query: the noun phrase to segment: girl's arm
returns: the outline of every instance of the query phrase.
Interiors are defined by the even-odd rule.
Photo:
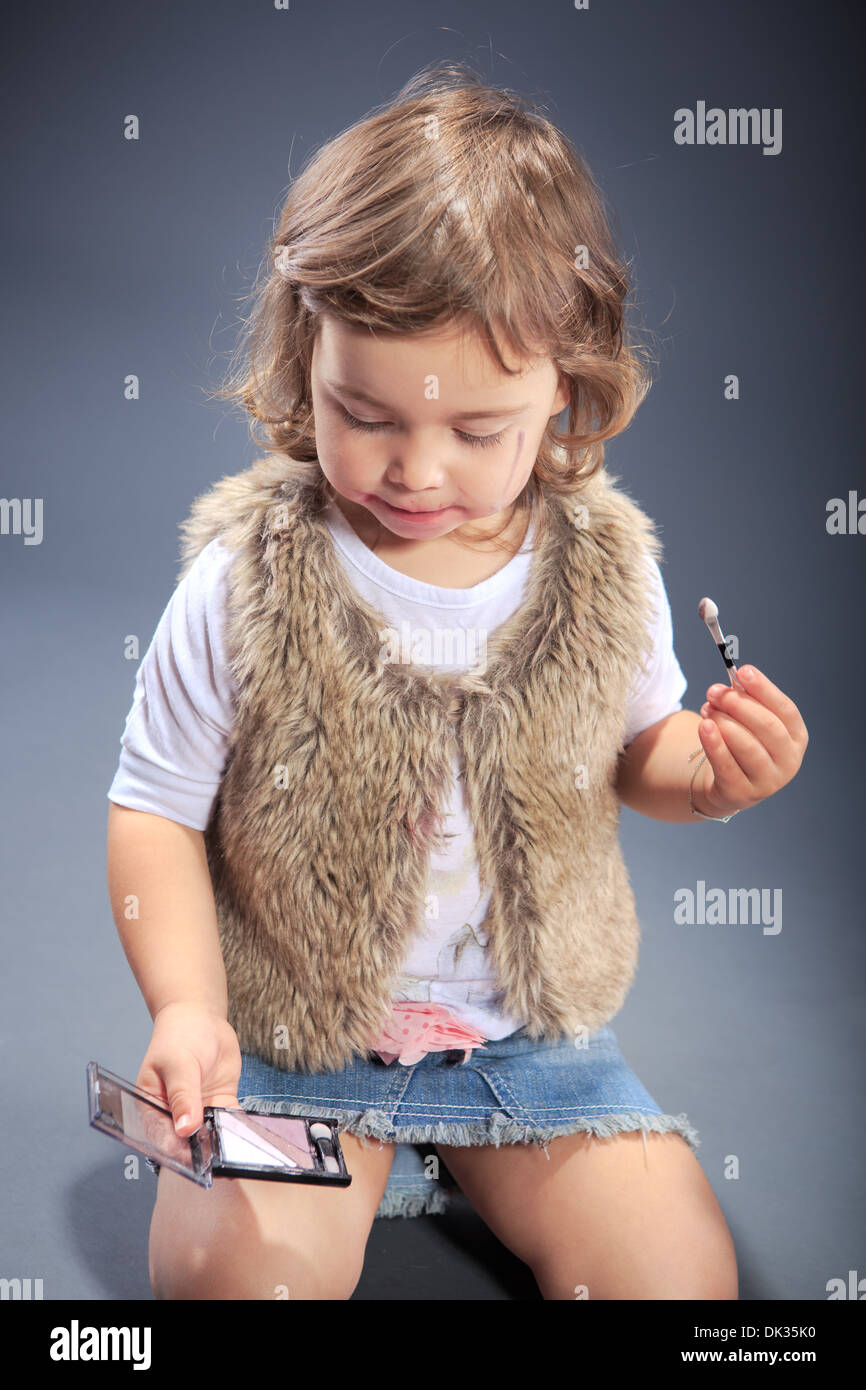
[[[216,911],[202,832],[155,814],[138,811],[111,802],[109,812],[107,838],[108,887],[113,916],[126,955],[153,1020],[168,1004],[197,1003],[227,1018],[226,974],[219,943]]]
[[[698,730],[702,718],[697,713],[684,709],[675,712],[646,729],[630,742],[620,757],[616,788],[621,801],[631,809],[656,819],[679,823],[701,823],[700,818],[692,815],[688,805],[689,785],[696,761],[688,762],[688,755],[701,745]],[[707,805],[703,793],[703,777],[709,766],[706,762],[696,774],[693,790],[693,805],[707,816],[722,814]]]
[[[702,747],[707,756],[696,772],[693,788],[693,805],[706,816],[717,818],[757,804],[790,782],[800,768],[808,741],[808,732],[796,704],[755,667],[743,666],[737,674],[742,690],[717,684],[710,687],[700,715],[687,709],[675,712],[640,733],[620,754],[616,786],[620,798],[628,807],[651,817],[672,822],[703,822],[691,814],[687,790],[696,765],[687,755]]]
[[[107,851],[109,891],[113,914],[126,955],[154,1022],[151,1041],[135,1082],[171,1109],[177,1134],[190,1135],[202,1125],[204,1104],[236,1107],[242,1059],[237,1038],[227,1019],[227,990],[214,899],[202,832],[157,814],[143,812],[112,802],[109,813]]]

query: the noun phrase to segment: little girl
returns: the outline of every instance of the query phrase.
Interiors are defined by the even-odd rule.
[[[544,1299],[736,1299],[738,1275],[730,1233],[694,1151],[699,1141],[686,1116],[664,1114],[624,1061],[609,1021],[622,1005],[636,969],[639,925],[617,834],[620,802],[662,821],[725,819],[775,793],[797,773],[808,737],[797,707],[758,670],[740,669],[744,691],[713,685],[700,715],[681,708],[686,682],[676,658],[654,524],[603,469],[604,441],[626,428],[649,384],[623,323],[627,283],[592,176],[565,136],[513,94],[489,87],[459,64],[420,73],[396,99],[328,144],[293,183],[268,255],[239,365],[219,394],[244,402],[268,452],[199,498],[184,525],[183,573],[141,665],[109,800],[109,885],[116,924],[155,1026],[137,1081],[171,1107],[178,1134],[191,1135],[209,1104],[336,1118],[352,1183],[343,1189],[220,1178],[206,1191],[162,1168],[151,1232],[150,1277],[158,1299],[348,1299],[356,1286],[373,1217],[393,1213],[388,1190],[394,1154],[425,1145],[505,1245],[530,1266]],[[406,1215],[443,1209],[444,1189],[424,1168],[427,1199],[397,1208]]]

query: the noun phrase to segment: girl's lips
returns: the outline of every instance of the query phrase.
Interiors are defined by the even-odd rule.
[[[428,510],[419,510],[413,511],[395,506],[383,498],[377,496],[377,500],[381,502],[387,507],[398,515],[410,520],[419,519],[425,519],[436,516],[451,509],[450,505],[445,507]]]

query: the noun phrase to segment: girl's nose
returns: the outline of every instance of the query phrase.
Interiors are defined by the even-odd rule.
[[[414,496],[429,490],[441,488],[446,476],[446,470],[439,455],[433,452],[430,446],[414,446],[406,445],[397,455],[393,457],[387,471],[387,477],[392,486],[402,489],[405,493]]]

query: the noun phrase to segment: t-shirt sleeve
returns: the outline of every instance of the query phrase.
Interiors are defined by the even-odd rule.
[[[674,651],[672,616],[664,582],[657,562],[651,558],[650,565],[648,597],[654,616],[652,652],[631,687],[628,704],[626,743],[658,721],[683,708],[682,699],[688,684]]]
[[[136,674],[134,697],[120,741],[121,755],[107,799],[133,809],[159,814],[195,829],[206,828],[225,765],[234,718],[236,687],[227,665],[223,641],[230,553],[218,538],[204,547],[171,596]]]

